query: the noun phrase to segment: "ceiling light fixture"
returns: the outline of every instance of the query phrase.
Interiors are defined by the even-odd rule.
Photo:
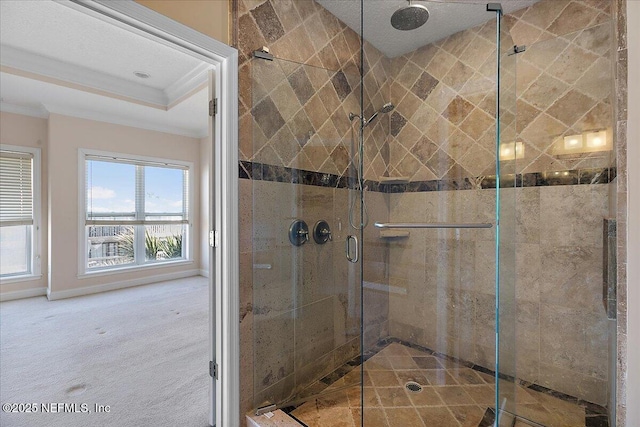
[[[136,70],[133,74],[138,78],[147,79],[151,77],[151,75],[145,72],[137,71]]]

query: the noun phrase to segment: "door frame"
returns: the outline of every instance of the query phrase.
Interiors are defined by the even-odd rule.
[[[59,3],[155,41],[187,53],[215,66],[215,89],[218,111],[214,118],[215,137],[213,143],[214,164],[210,167],[214,185],[209,189],[214,221],[211,228],[218,232],[217,246],[213,250],[209,271],[210,288],[213,292],[210,309],[214,308],[215,318],[212,326],[213,336],[208,336],[218,369],[217,378],[213,378],[211,385],[216,388],[210,396],[218,396],[211,403],[210,411],[216,419],[209,419],[210,425],[231,426],[240,424],[239,362],[240,358],[239,313],[238,160],[238,53],[236,49],[203,34],[130,0],[54,0]],[[209,230],[202,230],[201,238],[208,239]],[[209,372],[209,366],[205,364],[202,369]]]

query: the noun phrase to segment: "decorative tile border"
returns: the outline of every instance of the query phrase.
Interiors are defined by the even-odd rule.
[[[332,174],[245,161],[239,161],[239,178],[276,182],[318,186],[322,187],[356,189],[357,185],[357,179],[346,175],[340,176]],[[500,182],[501,188],[523,187],[536,187],[566,185],[579,185],[606,184],[612,182],[616,175],[616,167],[609,168],[582,169],[554,172],[531,173],[502,176]],[[496,176],[487,176],[474,179],[465,178],[460,180],[452,179],[445,179],[426,181],[418,181],[401,184],[385,184],[375,181],[365,180],[364,185],[366,190],[385,193],[396,193],[486,189],[496,189]]]

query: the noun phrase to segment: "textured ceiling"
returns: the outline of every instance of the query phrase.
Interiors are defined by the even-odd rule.
[[[486,2],[462,0],[432,1],[418,1],[414,2],[426,6],[430,13],[430,17],[427,23],[418,29],[410,31],[398,31],[391,26],[390,19],[393,13],[400,8],[408,4],[407,0],[364,0],[363,18],[364,22],[364,38],[388,57],[392,58],[404,54],[458,32],[481,24],[495,17],[495,13],[486,11]],[[361,27],[360,0],[316,0],[324,7],[359,34]],[[502,5],[505,13],[510,13],[533,4],[539,0],[502,0]]]

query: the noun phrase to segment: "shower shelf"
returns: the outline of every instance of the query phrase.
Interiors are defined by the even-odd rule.
[[[382,239],[403,238],[407,238],[410,236],[410,232],[408,231],[392,230],[382,230],[384,231],[380,231],[379,237]]]
[[[380,176],[379,179],[380,184],[399,184],[408,183],[410,178],[409,176],[391,176],[393,177],[385,176]]]

